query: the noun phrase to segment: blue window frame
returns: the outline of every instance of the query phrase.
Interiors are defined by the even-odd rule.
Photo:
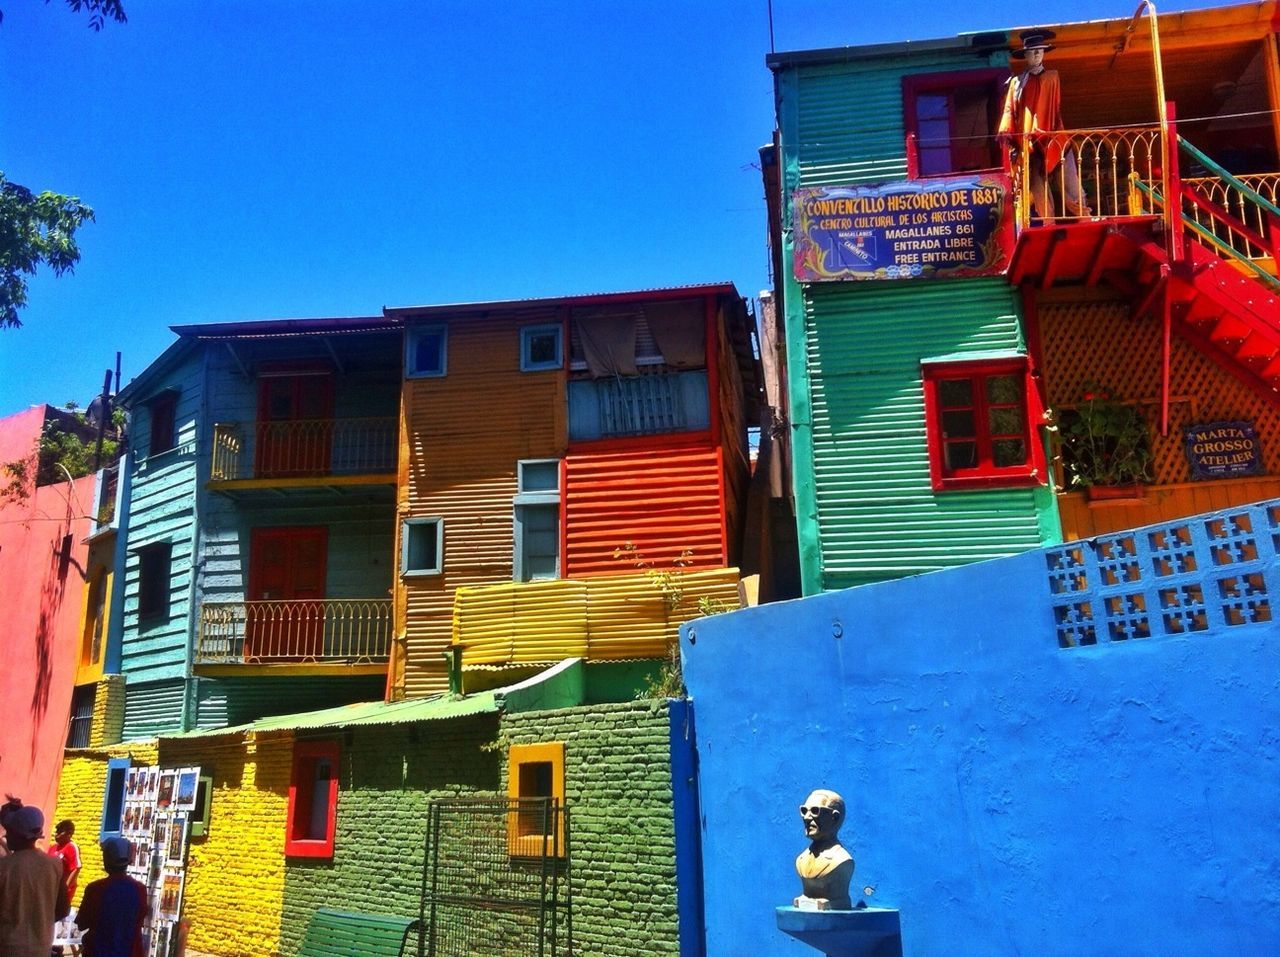
[[[561,325],[540,325],[524,327],[520,330],[521,340],[520,369],[525,372],[561,369],[563,364],[562,329]]]
[[[443,569],[443,535],[444,521],[442,517],[406,518],[402,525],[401,554],[401,575],[406,577],[436,575],[441,574]]]
[[[131,765],[130,758],[117,758],[108,761],[99,840],[120,836],[123,812],[127,772]]]
[[[426,325],[409,328],[406,339],[405,371],[408,378],[440,377],[445,375],[447,370],[447,328],[443,325]]]
[[[518,461],[518,493],[514,499],[514,526],[513,579],[519,581],[559,578],[560,572],[560,461],[555,459]]]

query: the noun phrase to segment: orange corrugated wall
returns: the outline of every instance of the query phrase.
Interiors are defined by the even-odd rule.
[[[665,569],[684,556],[688,567],[711,568],[727,566],[724,526],[724,473],[721,448],[707,445],[684,446],[653,444],[642,448],[601,452],[571,452],[566,458],[564,504],[565,518],[564,576],[569,577],[631,572],[641,562]]]
[[[512,574],[513,498],[517,490],[516,467],[519,459],[562,457],[567,441],[565,378],[562,370],[527,373],[519,371],[519,327],[560,321],[553,309],[529,310],[500,316],[448,319],[447,373],[444,377],[406,380],[403,395],[399,496],[400,517],[444,517],[444,574],[437,576],[396,579],[396,627],[400,640],[391,674],[391,696],[430,694],[447,689],[447,672],[442,654],[452,641],[453,594],[457,587],[510,581]]]

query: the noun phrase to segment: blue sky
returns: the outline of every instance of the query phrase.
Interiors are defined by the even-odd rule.
[[[758,147],[770,137],[773,115],[766,0],[624,0],[468,3],[451,0],[261,1],[125,0],[130,22],[94,33],[59,0],[0,0],[0,167],[13,182],[77,195],[96,209],[98,221],[81,231],[82,261],[73,276],[34,278],[22,329],[0,331],[0,416],[39,402],[87,404],[120,349],[126,383],[170,344],[172,324],[292,317],[378,314],[383,306],[553,295],[729,280],[750,297],[769,284]],[[947,36],[966,31],[1132,15],[1130,1],[1047,0],[1036,5],[774,0],[776,49],[789,50]],[[1160,3],[1162,12],[1216,3]]]

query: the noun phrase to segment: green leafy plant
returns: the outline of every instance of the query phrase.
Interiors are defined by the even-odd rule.
[[[1068,489],[1087,489],[1094,486],[1114,486],[1150,482],[1152,459],[1149,425],[1134,404],[1120,401],[1109,391],[1095,383],[1087,383],[1080,402],[1073,408],[1061,409],[1054,414],[1059,435],[1061,459]]]

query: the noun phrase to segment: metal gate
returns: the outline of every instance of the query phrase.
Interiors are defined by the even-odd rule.
[[[424,865],[421,920],[424,938],[421,953],[428,957],[567,957],[572,954],[571,896],[568,810],[553,799],[459,798],[433,802],[429,809]]]

